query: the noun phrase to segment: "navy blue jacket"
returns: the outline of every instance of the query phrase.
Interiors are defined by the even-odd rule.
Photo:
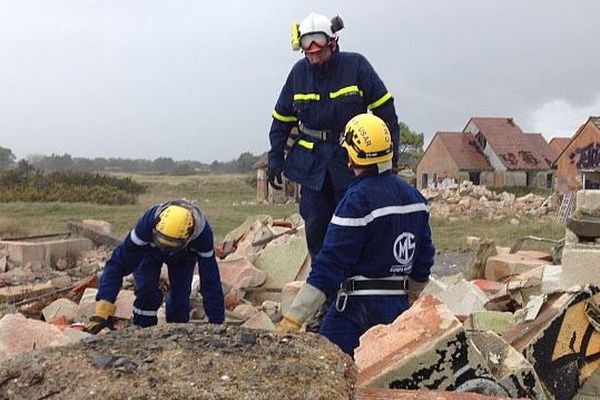
[[[347,153],[335,142],[321,142],[301,133],[299,137],[307,142],[296,141],[284,162],[284,148],[291,129],[301,123],[308,128],[318,130],[330,130],[338,134],[343,133],[346,124],[352,117],[370,110],[385,121],[390,129],[394,146],[394,160],[397,159],[399,136],[398,120],[395,111],[393,98],[379,77],[365,57],[357,53],[335,51],[324,66],[312,66],[306,58],[299,60],[293,67],[283,87],[273,113],[273,120],[270,132],[271,149],[269,153],[269,169],[281,168],[288,178],[314,190],[320,190],[328,170],[333,179],[349,183],[354,177],[347,167]]]
[[[431,238],[431,232],[429,224],[429,207],[420,192],[389,171],[380,175],[359,177],[349,186],[345,195],[340,202],[329,225],[322,249],[314,261],[307,282],[324,292],[328,298],[336,293],[343,281],[352,276],[360,275],[372,278],[380,278],[395,275],[406,275],[421,283],[428,279],[433,262],[435,250]]]
[[[162,252],[152,243],[153,235],[152,233],[156,218],[156,211],[162,204],[158,204],[147,210],[127,237],[113,252],[111,258],[107,261],[98,286],[97,300],[105,300],[114,303],[121,288],[123,277],[130,274],[137,268],[144,257],[151,257],[161,265],[169,259],[170,255]],[[191,240],[187,246],[180,251],[189,253],[197,259],[201,275],[200,288],[206,314],[211,323],[222,323],[224,319],[224,299],[218,267],[215,257],[213,233],[208,223],[205,219],[202,223],[204,227],[197,237]],[[170,268],[177,267],[169,265]]]

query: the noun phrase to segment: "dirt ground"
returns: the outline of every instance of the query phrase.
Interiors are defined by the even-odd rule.
[[[457,274],[461,272],[466,273],[469,269],[474,259],[474,252],[440,252],[435,255],[434,264],[432,268],[432,273],[439,277],[440,276],[445,276]]]
[[[31,352],[0,364],[0,399],[241,399],[353,399],[356,367],[350,358],[325,339],[317,335],[281,335],[235,327],[216,330],[211,324],[185,324],[172,324],[144,329],[129,328],[101,337],[91,337],[74,345]]]

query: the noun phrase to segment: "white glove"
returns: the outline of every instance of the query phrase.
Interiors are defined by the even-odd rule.
[[[293,301],[288,312],[284,317],[295,322],[300,325],[301,325],[310,317],[315,314],[326,301],[326,296],[322,291],[307,283],[305,283],[296,296]]]

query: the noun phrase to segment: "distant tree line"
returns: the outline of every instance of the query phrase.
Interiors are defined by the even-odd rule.
[[[104,171],[143,172],[175,174],[220,173],[252,173],[253,165],[260,159],[261,155],[254,155],[249,152],[244,152],[235,159],[230,161],[214,161],[209,164],[190,160],[176,161],[169,157],[159,157],[153,160],[143,159],[113,158],[105,158],[101,157],[93,158],[74,157],[69,154],[32,155],[18,162],[26,163],[37,170],[46,171],[74,171],[89,172]],[[0,146],[0,171],[14,168],[18,164],[14,155],[11,150]]]

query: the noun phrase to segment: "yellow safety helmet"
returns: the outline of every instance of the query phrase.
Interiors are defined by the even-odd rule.
[[[391,163],[393,155],[393,146],[390,132],[385,122],[380,118],[372,114],[365,113],[353,117],[346,125],[342,141],[342,145],[347,151],[350,159],[355,165],[364,167],[376,164],[380,173],[392,167]]]
[[[171,204],[167,203],[165,207],[159,212],[153,231],[153,241],[156,246],[162,249],[174,252],[181,249],[187,245],[193,234],[195,224],[193,215],[190,209],[178,204]]]

